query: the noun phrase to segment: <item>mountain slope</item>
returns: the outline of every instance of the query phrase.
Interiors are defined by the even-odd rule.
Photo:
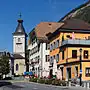
[[[85,3],[74,9],[67,14],[62,18],[61,17],[61,21],[60,19],[59,22],[62,21],[64,21],[71,18],[74,18],[83,20],[89,23],[90,23],[90,0],[89,1]]]

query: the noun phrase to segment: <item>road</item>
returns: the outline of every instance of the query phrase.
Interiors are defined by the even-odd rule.
[[[0,87],[0,90],[86,90],[86,89],[78,87],[62,87],[49,85],[39,84],[26,82],[15,82],[13,83],[11,84],[13,85],[8,85]],[[90,89],[89,88],[89,90],[90,90]]]

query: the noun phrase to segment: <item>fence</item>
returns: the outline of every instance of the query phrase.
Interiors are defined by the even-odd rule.
[[[70,81],[68,81],[67,84],[67,86],[71,87],[72,86],[83,87],[86,88],[90,89],[90,81],[84,81],[82,82],[82,86],[79,85],[81,84],[77,83],[78,84],[73,83]]]

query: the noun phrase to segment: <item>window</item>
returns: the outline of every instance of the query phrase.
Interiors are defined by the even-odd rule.
[[[62,52],[62,61],[64,58],[64,49]]]
[[[64,41],[64,34],[62,37],[62,41]]]
[[[46,62],[50,61],[49,60],[49,55],[46,55]]]
[[[20,38],[18,38],[18,42],[20,42]]]
[[[47,45],[47,49],[50,49],[50,45],[48,43]]]
[[[52,51],[52,43],[50,46],[50,51]]]
[[[35,52],[35,46],[33,49],[33,55]]]
[[[37,56],[36,58],[35,56],[35,61],[38,62]]]
[[[78,76],[78,66],[75,67],[76,72],[76,76]]]
[[[31,51],[30,49],[29,54],[31,57]]]
[[[72,50],[72,58],[77,58],[77,50]]]
[[[46,44],[46,51],[47,49],[47,42]]]
[[[54,48],[54,43],[52,43],[52,51]]]
[[[54,63],[53,62],[52,56],[50,59],[50,64]]]
[[[61,69],[62,77],[63,79],[63,67],[59,68]]]
[[[59,48],[59,43],[60,43],[58,39],[57,41],[58,45]]]
[[[59,46],[59,40],[57,40],[56,44],[56,48],[60,47]]]
[[[70,38],[70,35],[65,36],[68,38]]]
[[[58,64],[59,58],[59,54],[57,54],[56,57],[56,61]]]
[[[84,58],[88,59],[88,51],[86,50],[84,50]]]
[[[18,71],[18,64],[16,64],[16,71]]]
[[[87,67],[85,71],[85,75],[86,77],[90,77],[90,67]]]
[[[38,50],[38,46],[36,46],[36,53]]]
[[[53,44],[53,49],[57,48],[55,46],[55,41]]]
[[[39,64],[40,57],[38,55],[38,62]]]
[[[46,55],[46,63],[48,60],[48,55]]]
[[[46,42],[46,50],[50,49],[49,43],[48,45]]]
[[[50,61],[49,55],[46,55],[46,62]]]
[[[40,71],[39,67],[38,66],[38,71]]]

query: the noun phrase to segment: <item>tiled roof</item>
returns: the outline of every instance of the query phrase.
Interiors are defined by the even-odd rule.
[[[47,39],[47,38],[46,34],[51,33],[52,33],[61,26],[63,25],[63,23],[51,22],[42,22],[35,27],[35,32],[38,39]]]
[[[76,19],[67,19],[69,20],[65,20],[64,23],[64,24],[61,28],[71,29],[78,30],[90,30],[90,24],[87,23],[82,20]]]

